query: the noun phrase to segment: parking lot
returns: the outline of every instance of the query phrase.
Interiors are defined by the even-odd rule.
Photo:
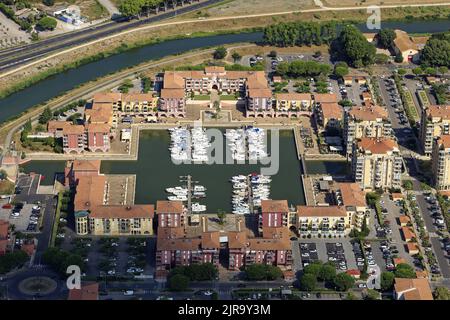
[[[329,240],[321,239],[300,239],[298,246],[300,251],[301,265],[303,268],[307,265],[316,261],[328,262],[329,261],[335,263],[338,270],[343,271],[350,269],[355,269],[357,266],[356,259],[350,239]]]
[[[65,250],[69,250],[81,255],[86,266],[85,271],[86,276],[132,276],[153,274],[154,268],[154,239],[129,237],[82,237],[71,236],[70,232],[66,232],[65,240],[62,245]]]
[[[22,232],[39,232],[39,228],[38,226],[41,213],[40,207],[35,204],[27,204],[19,203],[16,205],[10,205],[4,204],[0,210],[0,219],[9,221],[11,224],[15,225],[15,230]]]

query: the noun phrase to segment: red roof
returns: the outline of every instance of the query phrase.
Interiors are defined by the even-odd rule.
[[[86,283],[81,285],[81,289],[71,289],[69,292],[68,300],[98,300],[99,284],[97,283]]]

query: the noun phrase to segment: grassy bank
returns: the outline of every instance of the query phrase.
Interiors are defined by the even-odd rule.
[[[105,52],[100,53],[79,59],[70,63],[63,64],[63,65],[46,70],[23,80],[0,92],[0,100],[12,94],[35,84],[52,76],[81,66],[89,63],[101,60],[110,56],[122,53],[135,49],[141,48],[145,46],[152,45],[167,41],[183,39],[188,39],[201,37],[241,33],[254,32],[262,29],[254,29],[245,29],[238,31],[232,31],[234,30],[226,31],[204,32],[198,32],[188,35],[181,35],[162,38],[149,39],[145,41],[141,41],[132,43],[131,44],[123,43],[118,47]]]
[[[63,192],[59,192],[58,194],[58,198],[56,211],[52,229],[52,231],[50,243],[50,247],[54,247],[55,245],[56,238],[58,229],[62,204]]]

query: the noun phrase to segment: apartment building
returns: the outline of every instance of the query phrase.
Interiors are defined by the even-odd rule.
[[[100,175],[101,160],[92,160],[88,161],[82,160],[74,160],[72,161],[68,161],[64,170],[65,178],[65,186],[75,186],[78,182],[79,177],[86,176],[96,176]]]
[[[334,235],[343,236],[350,232],[351,228],[351,221],[352,219],[342,206],[297,206],[297,229],[300,235],[307,235],[318,236],[319,234],[322,236]]]
[[[181,202],[167,201],[158,201],[156,209],[158,217],[158,228],[156,262],[158,275],[162,276],[175,266],[209,262],[218,265],[220,250],[227,250],[229,258],[227,267],[231,270],[237,270],[244,266],[255,263],[261,263],[272,264],[289,268],[292,264],[292,256],[287,223],[288,208],[287,201],[275,201],[269,200],[262,203],[263,210],[260,221],[261,226],[261,235],[257,236],[242,226],[242,219],[237,219],[236,229],[225,231],[208,231],[208,220],[205,216],[201,218],[201,230],[197,233],[192,234],[192,228],[189,232],[182,218],[185,212]]]
[[[78,235],[116,236],[129,235],[153,235],[153,229],[154,205],[115,205],[109,204],[109,186],[105,176],[98,173],[94,173],[99,166],[98,162],[83,161],[86,163],[79,163],[69,171],[69,176],[72,176],[68,180],[74,182],[74,188],[75,192],[74,201],[75,230]],[[77,168],[86,168],[86,170],[77,170]]]
[[[310,114],[312,110],[312,95],[308,93],[279,93],[275,95],[276,109],[277,113],[286,115],[290,116],[293,111],[297,113],[302,112],[308,114]]]
[[[338,204],[343,206],[349,218],[351,223],[351,227],[361,231],[365,221],[367,227],[370,222],[370,210],[367,205],[365,197],[365,192],[358,183],[338,183],[337,188],[334,192]]]
[[[371,106],[369,107],[354,107],[349,111],[345,112],[344,119],[344,142],[346,146],[347,155],[351,155],[353,142],[358,139],[366,137],[371,138],[392,137],[392,127],[386,109],[380,106]]]
[[[433,145],[434,139],[441,136],[450,134],[450,105],[432,105],[427,108],[423,109],[421,117],[421,142],[424,155],[431,156],[433,149]]]
[[[325,130],[330,129],[334,129],[339,130],[341,129],[344,116],[344,110],[342,106],[335,102],[330,102],[328,103],[322,103],[317,105],[314,112],[317,125],[321,128]]]
[[[393,139],[389,138],[363,138],[353,144],[352,171],[353,177],[358,184],[365,190],[396,188],[400,188],[401,175],[403,162],[397,142]]]
[[[439,138],[435,140],[433,148],[432,161],[433,179],[434,185],[437,190],[450,190],[450,135],[444,135]]]

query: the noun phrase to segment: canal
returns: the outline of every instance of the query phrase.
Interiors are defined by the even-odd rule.
[[[180,185],[179,176],[190,174],[194,179],[207,188],[207,198],[202,203],[206,204],[209,213],[215,213],[219,210],[231,212],[230,202],[232,193],[232,188],[229,179],[234,175],[260,172],[261,165],[239,164],[218,164],[208,165],[204,164],[178,165],[171,162],[169,149],[170,139],[169,133],[164,130],[147,130],[141,132],[140,137],[138,161],[102,161],[101,172],[105,174],[135,174],[137,178],[136,185],[135,203],[140,204],[153,203],[166,198],[165,188]],[[272,177],[271,188],[271,199],[287,199],[290,205],[300,205],[305,203],[301,179],[301,166],[297,156],[295,142],[292,130],[285,130],[280,132],[279,155],[279,172]],[[36,172],[41,174],[45,177],[41,184],[49,185],[53,183],[55,173],[63,171],[65,163],[61,161],[33,161],[21,166],[25,172]],[[327,166],[327,162],[315,161],[308,161],[306,170],[316,173],[328,171],[331,165],[337,174],[346,173],[347,162],[334,162]],[[269,151],[271,150],[270,139],[268,139]]]
[[[146,61],[159,59],[169,55],[178,54],[196,49],[240,42],[258,42],[262,40],[262,32],[230,34],[183,39],[165,41],[157,44],[152,44],[107,57],[98,61],[92,62],[50,77],[0,100],[0,123],[21,113],[33,106],[43,103],[79,85],[125,68],[133,66]],[[413,33],[430,33],[450,30],[450,19],[444,20],[400,22],[391,21],[382,23],[383,28],[401,29]],[[374,32],[377,30],[368,30],[365,24],[358,25],[362,31]]]

